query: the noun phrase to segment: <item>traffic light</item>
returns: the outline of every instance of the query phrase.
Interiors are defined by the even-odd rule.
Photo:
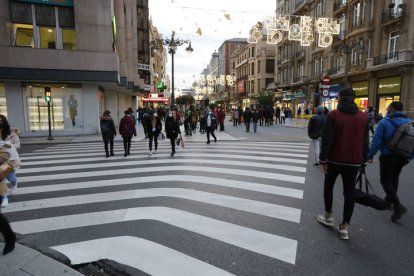
[[[47,102],[51,102],[52,98],[51,93],[51,89],[52,88],[48,87],[43,88],[45,89],[45,101]]]
[[[163,82],[162,82],[158,84],[157,88],[160,92],[164,92],[164,91],[167,87],[165,83]]]

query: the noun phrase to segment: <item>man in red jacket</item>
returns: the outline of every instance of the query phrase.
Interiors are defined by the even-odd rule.
[[[222,109],[223,108],[219,108],[217,112],[217,119],[220,127],[219,131],[224,131],[224,127],[225,113]]]
[[[128,110],[124,111],[124,116],[121,120],[119,126],[119,132],[122,137],[123,137],[124,151],[124,157],[125,157],[130,154],[130,152],[132,136],[137,136],[135,125],[135,123]]]
[[[317,221],[329,227],[334,225],[332,213],[333,195],[334,185],[339,174],[341,175],[343,184],[344,206],[342,223],[338,226],[338,233],[340,238],[345,240],[349,239],[348,232],[348,227],[350,223],[354,207],[354,192],[357,174],[362,165],[367,162],[368,151],[369,147],[369,129],[368,116],[358,109],[357,105],[354,103],[355,93],[351,88],[343,89],[339,94],[339,100],[338,109],[330,112],[327,116],[322,137],[322,143],[320,157],[320,168],[325,173],[324,190],[325,214],[317,215]]]

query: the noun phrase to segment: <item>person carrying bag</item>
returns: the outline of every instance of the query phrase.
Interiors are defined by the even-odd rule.
[[[356,203],[366,206],[371,207],[378,210],[390,210],[390,204],[385,200],[377,196],[366,175],[365,168],[364,166],[359,173],[357,178],[356,187],[354,193],[354,198]],[[369,193],[371,189],[372,193]]]

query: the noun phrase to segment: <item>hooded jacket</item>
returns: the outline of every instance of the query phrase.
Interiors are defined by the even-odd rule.
[[[386,146],[386,142],[390,141],[394,135],[399,126],[402,124],[412,123],[406,116],[404,112],[396,111],[387,115],[387,117],[380,121],[378,124],[374,134],[369,152],[368,159],[372,160],[376,153],[380,150],[382,155],[393,155],[392,151]],[[414,160],[414,153],[410,156],[410,160]]]
[[[100,125],[102,137],[105,140],[113,140],[116,135],[116,131],[115,127],[114,122],[111,116],[107,115],[104,115],[100,117]]]
[[[367,114],[359,110],[351,97],[342,98],[337,110],[334,110],[328,113],[325,124],[322,136],[322,143],[320,157],[320,163],[323,164],[327,162],[343,165],[354,166],[359,166],[367,161],[369,145],[369,131],[368,118]]]

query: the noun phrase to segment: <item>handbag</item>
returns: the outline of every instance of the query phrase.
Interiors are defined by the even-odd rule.
[[[6,162],[0,165],[0,180],[1,180],[5,179],[8,175],[14,168],[10,163]]]
[[[0,196],[5,195],[7,195],[9,191],[9,187],[8,186],[4,180],[3,180],[1,181],[0,182]]]
[[[390,203],[385,200],[377,196],[368,179],[364,170],[362,170],[359,174],[357,178],[357,187],[354,191],[354,198],[356,203],[366,206],[371,207],[378,210],[388,210],[390,207]],[[362,187],[362,186],[365,186],[365,192]],[[365,179],[365,185],[362,184]],[[370,190],[372,190],[372,193],[370,193]]]
[[[176,143],[176,145],[179,146],[180,146],[180,144],[182,139],[181,135],[177,138]]]

